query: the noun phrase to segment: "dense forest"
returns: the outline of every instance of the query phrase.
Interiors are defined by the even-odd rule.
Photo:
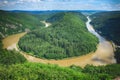
[[[114,64],[105,66],[101,66],[95,67],[96,66],[87,65],[84,69],[78,66],[73,65],[69,67],[60,67],[57,65],[48,64],[36,63],[29,62],[18,52],[14,51],[10,51],[2,49],[2,45],[1,40],[3,39],[0,39],[0,80],[111,80],[118,77],[120,74],[119,70],[120,66],[119,64]]]
[[[88,32],[88,31],[85,24],[86,18],[85,16],[80,13],[70,12],[61,12],[63,13],[58,13],[54,15],[46,21],[52,22],[52,25],[50,27],[46,28],[45,27],[40,29],[34,30],[28,33],[28,34],[21,38],[18,44],[20,49],[28,53],[37,57],[51,59],[60,59],[69,57],[76,56],[84,55],[90,52],[95,51],[98,43],[98,39],[95,36]]]
[[[80,67],[73,65],[69,67],[60,67],[57,65],[45,64],[39,63],[35,63],[29,62],[18,52],[14,51],[10,51],[3,49],[2,50],[2,45],[1,40],[3,39],[0,39],[0,80],[111,80],[119,76],[120,74],[119,69],[120,65],[114,64],[113,65],[101,66],[97,67],[88,65],[83,69]]]
[[[6,66],[0,65],[0,79],[3,80],[112,80],[120,75],[119,69],[120,65],[116,64],[115,65],[101,66],[97,67],[88,65],[89,66],[87,66],[83,69],[77,66],[64,67],[60,67],[56,65],[44,64],[38,63],[34,63],[26,62],[22,64],[18,64]]]
[[[90,16],[92,18],[92,22],[91,23],[96,30],[102,35],[107,38],[107,39],[112,41],[118,46],[120,46],[120,21],[119,23],[120,19],[120,11],[112,11],[108,12],[103,12],[94,14]],[[115,56],[117,60],[118,63],[120,63],[120,48],[118,47],[116,50],[115,54],[117,54]]]
[[[78,66],[73,65],[69,67],[61,67],[57,65],[48,64],[36,63],[28,62],[20,53],[13,50],[14,51],[9,51],[1,48],[3,47],[2,41],[3,37],[4,36],[0,35],[0,80],[112,80],[120,76],[120,72],[119,70],[120,66],[119,64],[115,64],[104,66],[100,66],[96,67],[91,65],[87,65],[86,67],[82,68]],[[51,28],[47,28],[53,31],[52,28],[52,26],[55,28],[61,29],[58,26],[54,26],[52,24]],[[44,28],[41,28],[38,32],[40,33],[43,31],[41,30],[45,30],[45,32],[49,31]],[[35,31],[29,33],[29,34],[33,34],[31,35],[34,36],[36,35],[32,33],[37,33],[37,31],[38,30],[33,30]],[[58,25],[58,23],[54,23],[53,21],[54,25]],[[4,34],[8,34],[7,32]],[[18,15],[20,14],[18,13],[17,13]],[[85,26],[81,27],[84,28],[84,27]],[[29,37],[30,36],[26,35],[27,36]],[[30,41],[32,39],[31,37]],[[64,27],[62,26],[61,26],[60,27]],[[69,30],[68,27],[67,29]],[[36,16],[38,16],[37,14]],[[79,29],[78,27],[77,29]],[[62,29],[63,30],[64,28]],[[85,30],[86,32],[86,29]],[[86,33],[87,35],[87,32]]]
[[[107,39],[112,40],[118,45],[120,45],[120,36],[119,38],[120,33],[120,29],[118,28],[120,28],[119,24],[120,26],[119,20],[120,22],[120,11],[114,11],[110,12],[103,12],[94,14],[91,16],[92,20],[92,22],[91,23],[96,30],[102,32],[100,34],[106,37]]]
[[[22,55],[18,52],[14,50],[11,50],[9,51],[5,49],[3,49],[2,39],[4,38],[0,37],[0,65],[8,65],[6,66],[14,64],[23,63],[27,61],[23,55]],[[2,69],[1,67],[0,69]],[[0,78],[0,80],[1,80],[1,79]]]
[[[2,35],[2,37],[3,37],[20,32],[28,31],[41,27],[45,25],[39,21],[42,20],[43,20],[50,16],[49,14],[38,14],[34,15],[36,14],[31,14],[28,12],[29,13],[25,12],[15,12],[9,11],[11,12],[7,11],[1,11],[0,9],[0,35]]]

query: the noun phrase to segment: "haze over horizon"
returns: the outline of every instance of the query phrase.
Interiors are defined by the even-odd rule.
[[[0,10],[30,10],[28,11],[37,10],[35,11],[40,10],[120,10],[120,0],[86,0],[88,1],[82,0],[0,0]]]

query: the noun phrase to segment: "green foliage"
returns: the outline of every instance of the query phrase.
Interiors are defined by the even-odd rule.
[[[9,51],[5,49],[3,49],[2,39],[0,39],[0,66],[1,64],[4,65],[9,65],[13,64],[22,63],[26,62],[26,60],[23,55],[20,54],[20,53],[13,50],[14,51]],[[1,71],[1,66],[0,69]],[[0,74],[2,73],[0,70],[1,73]]]
[[[119,20],[120,22],[120,11],[112,11],[110,12],[103,12],[94,14],[91,16],[92,20],[92,22],[91,23],[96,30],[102,32],[100,34],[104,36],[108,39],[113,41],[114,42],[118,45],[120,45],[120,36],[119,38],[120,34],[120,25],[119,27],[120,23]]]
[[[3,46],[1,39],[0,40],[0,50],[2,50],[2,46]]]
[[[40,22],[40,19],[38,17],[31,14],[25,13],[19,13],[21,12],[17,13],[4,11],[0,11],[0,32],[5,36],[13,34],[20,32],[22,32],[26,30],[32,30],[38,28],[42,26],[44,26],[44,24]]]
[[[45,64],[37,63],[31,63],[25,62],[26,60],[21,54],[15,51],[11,51],[3,50],[2,48],[2,44],[1,40],[2,38],[0,35],[0,80],[112,80],[117,77],[120,76],[120,70],[119,72],[120,66],[120,64],[114,64],[105,66],[101,66],[95,67],[97,66],[92,66],[88,65],[83,69],[77,66],[73,65],[69,67],[60,67],[56,65]],[[58,52],[63,50],[64,51],[61,47],[54,47],[54,45],[51,46],[52,43],[48,42],[48,40],[52,40],[54,41],[53,43],[57,45],[68,46],[69,44],[69,39],[71,42],[71,39],[75,41],[74,38],[77,39],[76,36],[78,37],[79,35],[74,36],[73,34],[79,34],[75,28],[73,27],[72,27],[73,25],[70,22],[69,28],[67,27],[65,28],[63,27],[69,24],[63,24],[64,26],[61,26],[62,25],[58,23],[55,23],[54,26],[52,24],[51,28],[46,28],[48,29],[42,28],[40,29],[42,30],[36,30],[26,35],[25,36],[27,42],[31,42],[28,44],[30,46],[32,46],[31,49],[35,47],[36,43],[37,44],[40,45],[42,44],[42,49],[37,46],[40,49],[44,51],[46,50],[43,48],[50,49],[45,46],[49,46],[51,50],[51,52],[54,51],[58,51]],[[81,23],[78,25],[81,25],[80,30],[84,30],[80,33],[83,35],[86,33],[87,37],[88,32],[85,30],[84,23],[82,27]],[[67,34],[68,37],[64,36],[70,31],[71,32],[73,33],[70,35]],[[90,34],[89,37],[86,42],[86,44],[90,37],[96,38],[89,33]],[[60,41],[61,44],[56,43],[56,40]],[[28,46],[25,46],[24,49],[28,50]],[[78,43],[82,41],[76,40],[76,43]],[[119,51],[119,49],[117,49],[118,52],[116,52],[118,56]],[[48,55],[52,57],[54,57],[50,55],[54,55],[55,54]],[[74,31],[78,33],[75,33],[73,32],[72,31],[72,30]],[[88,47],[88,48],[92,46],[87,45]],[[34,43],[35,45],[31,44],[29,44],[31,43]],[[79,28],[77,26],[78,31],[79,31]],[[56,32],[60,33],[59,34],[56,34]],[[81,34],[80,36],[82,38],[83,38]],[[74,20],[74,16],[72,16],[73,18]],[[72,26],[70,28],[70,25],[72,25]],[[61,39],[63,36],[63,40]],[[67,16],[65,19],[68,18]],[[86,32],[84,34],[83,33],[83,32]],[[77,22],[76,27],[77,25],[78,23]],[[65,33],[65,32],[66,31],[68,32]],[[55,40],[54,37],[54,35],[55,36]],[[79,49],[81,47],[80,45]],[[69,50],[66,51],[69,52]],[[33,51],[30,52],[33,53]],[[58,55],[59,54],[55,55],[58,56]],[[56,30],[58,31],[54,31],[55,30]],[[48,34],[43,34],[46,33]],[[25,38],[20,38],[23,39]],[[35,41],[33,40],[36,39]],[[37,43],[35,42],[38,41]],[[71,47],[70,50],[72,49]],[[8,65],[10,66],[5,66]],[[67,21],[69,22],[71,21]],[[59,26],[57,25],[61,25]],[[59,31],[60,29],[60,32]],[[64,43],[66,44],[63,44]],[[44,44],[46,45],[43,45]],[[53,47],[55,48],[52,48]]]
[[[51,17],[46,20],[48,22],[53,23],[58,22],[63,19],[65,15],[68,15],[68,12],[63,12],[59,12],[61,13],[57,13],[55,14]],[[71,13],[75,15],[84,21],[88,21],[87,20],[85,16],[82,16],[84,15],[79,12],[71,12],[73,11],[69,12],[70,13]]]
[[[98,66],[98,67],[87,65],[89,66],[87,66],[83,69],[77,66],[71,66],[70,68],[68,67],[64,68],[66,67],[60,67],[56,65],[45,64],[37,63],[28,63],[27,61],[27,63],[11,65],[6,67],[1,65],[0,66],[0,79],[3,80],[112,80],[116,77],[120,75],[119,69],[120,65],[116,64],[105,66]]]
[[[7,79],[8,80],[8,79],[15,80],[85,80],[89,79],[89,76],[84,74],[84,73],[79,72],[75,72],[74,70],[68,68],[64,68],[53,65],[48,65],[36,63],[23,63],[25,64],[20,64],[12,65],[8,67],[7,66],[7,70],[5,67],[0,66],[0,78],[3,80]]]
[[[9,65],[18,63],[22,63],[26,61],[27,60],[23,57],[25,56],[23,56],[19,53],[15,51],[9,51],[1,49],[0,50],[0,64]]]
[[[107,38],[107,39],[112,40],[115,44],[120,45],[120,21],[119,23],[120,19],[120,11],[114,11],[110,12],[105,12],[93,14],[91,17],[92,18],[92,22],[91,23],[95,29],[99,32],[100,32],[100,34]],[[118,47],[115,52],[115,56],[118,63],[120,63],[120,50]]]
[[[85,74],[87,74],[92,77],[92,80],[112,80],[117,77],[120,76],[119,67],[120,69],[120,64],[112,64],[110,65],[102,66],[98,66],[88,65],[83,68],[83,69],[78,66],[74,66],[76,65],[69,67],[72,69],[76,71],[79,71]],[[90,78],[89,80],[91,80]]]
[[[69,68],[73,69],[75,71],[82,72],[84,70],[80,67],[75,65],[71,65]]]
[[[120,48],[116,48],[115,55],[115,56],[117,63],[120,63]]]
[[[118,76],[120,76],[120,72],[119,71],[120,65],[118,64],[114,64],[110,65],[103,66],[99,66],[95,67],[97,66],[88,65],[84,68],[82,72],[85,73],[89,73],[91,75],[95,75],[96,73],[97,77],[102,78],[101,80],[107,80],[104,78],[114,78]],[[102,76],[104,77],[101,77]]]
[[[53,17],[51,19],[52,21],[55,16],[55,20],[56,20],[56,15],[57,15],[58,18],[61,18],[61,19],[53,23],[50,27],[46,28],[43,28],[35,30],[29,33],[20,39],[19,43],[18,44],[21,50],[22,50],[30,54],[41,58],[54,59],[60,59],[68,57],[84,55],[92,51],[94,51],[96,50],[96,46],[98,42],[98,40],[95,36],[88,32],[85,26],[85,22],[76,14],[72,12],[67,12],[65,13],[59,13],[57,14]],[[58,16],[60,14],[62,14],[59,17]],[[86,16],[80,15],[84,17]]]

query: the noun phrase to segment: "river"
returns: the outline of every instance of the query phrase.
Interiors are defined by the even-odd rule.
[[[98,49],[97,49],[93,58],[93,60],[96,60],[97,62],[97,60],[103,63],[107,63],[105,62],[112,63],[116,63],[116,59],[114,57],[114,48],[111,43],[101,36],[96,32],[91,24],[90,25],[91,20],[88,15],[87,17],[88,21],[86,22],[86,26],[89,32],[96,36],[99,40],[99,42]]]
[[[86,26],[89,32],[96,36],[98,38],[100,43],[106,41],[105,39],[96,32],[91,24],[90,25],[91,20],[88,15],[87,17],[88,21],[86,22]]]
[[[116,61],[114,57],[114,52],[112,44],[101,36],[96,32],[95,32],[94,28],[90,24],[91,19],[88,17],[87,16],[88,21],[86,22],[86,26],[89,32],[95,35],[96,35],[99,40],[99,45],[98,43],[97,50],[94,52],[92,52],[88,54],[81,56],[69,58],[60,60],[50,60],[37,58],[33,56],[27,54],[27,53],[20,51],[19,50],[17,47],[18,42],[20,38],[26,34],[25,32],[23,33],[16,34],[9,36],[4,39],[3,40],[3,44],[4,48],[7,48],[8,50],[12,50],[14,49],[20,52],[29,62],[48,63],[53,64],[57,64],[61,66],[66,66],[75,65],[83,67],[88,64],[94,65],[96,66],[109,64],[116,63]]]

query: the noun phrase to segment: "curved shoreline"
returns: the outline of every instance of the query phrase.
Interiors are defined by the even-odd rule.
[[[48,63],[53,64],[57,64],[61,66],[66,66],[75,65],[83,67],[88,64],[97,66],[102,65],[110,64],[115,63],[116,63],[116,60],[114,58],[114,53],[112,44],[108,41],[102,41],[102,42],[98,44],[97,49],[95,52],[92,52],[88,54],[81,56],[69,58],[64,59],[60,60],[52,60],[54,59],[50,60],[37,58],[28,54],[24,52],[20,51],[19,50],[17,47],[18,42],[20,38],[26,34],[26,32],[22,33],[21,33],[9,36],[4,39],[3,40],[4,48],[8,48],[6,49],[11,50],[15,49],[15,50],[20,52],[28,61],[33,62]]]
[[[101,49],[101,45],[103,44],[98,44],[98,48],[97,48],[96,52],[91,53],[81,56],[76,57],[68,58],[61,60],[50,60],[37,58],[26,53],[21,51],[20,52],[28,61],[33,62],[39,62],[44,63],[57,64],[61,66],[66,66],[75,65],[83,67],[88,64],[95,65],[95,66],[104,65],[108,64],[115,63],[114,60],[111,60],[112,56],[113,57],[112,53],[111,55],[106,55],[106,56],[102,54],[99,53],[103,52]],[[16,49],[14,50],[19,51],[17,47],[17,42],[20,40],[18,39],[26,34],[24,33],[19,33],[21,34],[17,34],[9,36],[3,40],[3,44],[11,42],[10,43],[12,43],[3,47],[8,49],[8,47],[12,47],[11,50]],[[15,42],[13,42],[9,41],[15,38],[16,35],[17,37],[17,38]],[[110,42],[106,42],[104,43],[111,44]]]

